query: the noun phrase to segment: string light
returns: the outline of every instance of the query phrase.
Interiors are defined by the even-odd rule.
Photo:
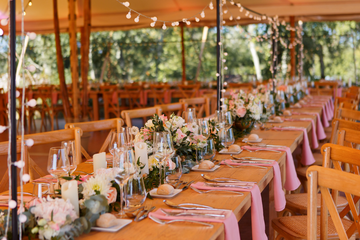
[[[24,17],[26,14],[25,10],[23,13]]]
[[[210,2],[209,5],[210,10],[213,10],[214,8],[214,6],[212,2]]]
[[[149,26],[154,27],[156,23],[156,22],[153,22],[149,24],[151,25]]]
[[[231,22],[233,20],[233,16],[230,16],[229,19]]]
[[[200,19],[196,17],[195,16],[195,21],[198,22],[200,21]]]
[[[190,21],[186,21],[186,24],[189,25],[192,23]]]
[[[3,29],[0,28],[0,35],[1,37],[4,33]]]
[[[5,18],[1,20],[1,24],[2,26],[6,26],[8,23],[8,18]]]
[[[32,1],[30,0],[28,4],[28,6],[32,6]]]
[[[163,31],[164,30],[167,28],[165,22],[162,27]]]
[[[139,15],[133,20],[137,23],[139,22],[140,15]]]
[[[131,17],[131,9],[126,16],[127,19],[130,19]]]
[[[130,3],[128,2],[124,2],[122,3],[125,7],[129,7],[130,5]]]
[[[205,18],[205,12],[203,10],[200,15],[202,18]]]

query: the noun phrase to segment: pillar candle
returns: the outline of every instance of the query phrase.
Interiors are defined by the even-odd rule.
[[[73,181],[68,181],[61,185],[61,193],[62,197],[65,201],[69,199],[70,203],[74,206],[75,211],[79,217],[79,208],[78,189],[78,185],[76,180],[71,180]]]
[[[106,153],[104,152],[96,154],[93,155],[93,164],[94,172],[97,172],[95,171],[101,168],[107,168],[106,155]]]
[[[138,158],[140,158],[140,162],[145,166],[141,171],[142,174],[148,174],[149,172],[148,158],[147,149],[147,144],[143,142],[137,142],[139,143],[135,143],[135,158],[137,163]]]

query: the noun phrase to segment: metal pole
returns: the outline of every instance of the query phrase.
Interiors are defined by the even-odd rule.
[[[222,85],[221,76],[221,69],[220,48],[221,41],[220,24],[221,19],[220,18],[220,0],[216,0],[217,20],[217,110],[220,110],[220,102]]]
[[[16,67],[15,62],[16,58],[15,54],[16,54],[16,12],[15,0],[11,0],[10,3],[10,79],[11,83],[10,92],[10,101],[11,107],[10,111],[11,129],[11,163],[12,161],[11,170],[11,192],[12,198],[17,204],[17,167],[13,164],[17,161],[16,138],[16,78]],[[12,239],[18,239],[18,227],[17,206],[12,211]]]

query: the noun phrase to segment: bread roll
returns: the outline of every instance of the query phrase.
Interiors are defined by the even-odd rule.
[[[200,163],[198,168],[201,169],[212,169],[214,167],[214,163],[208,160],[205,160]]]
[[[301,108],[301,105],[298,103],[297,102],[294,106],[294,107],[299,108]]]
[[[174,190],[173,186],[172,186],[168,184],[164,184],[160,186],[159,186],[157,190],[157,194],[160,195],[169,195],[173,193],[174,191]]]
[[[231,152],[239,152],[241,150],[240,146],[234,144],[234,145],[229,146],[228,151]]]
[[[275,116],[273,120],[275,121],[273,122],[282,122],[282,119],[278,116],[276,118]]]
[[[292,116],[291,111],[287,110],[285,110],[283,114],[285,116],[291,116],[291,114]]]
[[[96,226],[100,227],[105,228],[111,227],[117,224],[116,220],[117,220],[115,216],[113,214],[109,213],[107,213],[100,215],[100,216],[96,221]]]
[[[259,136],[256,134],[251,134],[248,138],[248,140],[253,141],[255,141],[259,139]]]
[[[306,103],[304,100],[300,100],[299,103],[303,105],[307,104]]]

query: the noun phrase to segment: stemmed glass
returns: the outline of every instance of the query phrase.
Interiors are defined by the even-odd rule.
[[[154,157],[159,161],[160,169],[160,186],[163,182],[163,172],[163,167],[165,160],[173,155],[175,151],[173,145],[171,134],[168,132],[155,132],[154,134],[153,141],[154,153]]]
[[[189,123],[196,122],[196,109],[194,108],[188,108],[186,112],[185,110],[182,114],[182,116],[186,123]]]
[[[220,135],[220,140],[223,146],[225,146],[227,148],[233,144],[234,144],[235,140],[233,130],[231,127],[230,129],[222,131],[225,133],[221,134]]]
[[[47,165],[47,169],[48,171],[52,176],[57,178],[57,183],[58,187],[60,187],[59,180],[60,177],[68,175],[70,170],[70,164],[68,156],[66,153],[66,149],[62,147],[51,147],[49,151],[48,161]]]
[[[66,149],[65,150],[65,151],[68,156],[70,167],[70,176],[76,170],[77,166],[76,152],[75,147],[75,141],[62,141],[61,143],[61,147]]]
[[[223,111],[217,110],[216,113],[215,117],[216,127],[218,130],[219,131],[225,128],[225,130],[227,130],[232,127],[233,122],[232,117],[232,115],[230,111]]]
[[[127,182],[125,190],[126,198],[125,203],[126,201],[126,210],[131,211],[137,209],[143,204],[146,199],[147,193],[145,187],[145,185],[143,179],[140,175],[135,175],[134,177]]]
[[[207,140],[210,136],[210,132],[209,123],[207,119],[199,119],[198,122],[199,129],[199,133],[204,137],[204,140]]]
[[[114,160],[116,160],[115,155],[118,150],[124,151],[126,146],[125,136],[125,132],[119,132],[115,131],[111,133],[109,147],[108,145],[109,151],[113,157],[113,167],[117,167],[117,162]]]

